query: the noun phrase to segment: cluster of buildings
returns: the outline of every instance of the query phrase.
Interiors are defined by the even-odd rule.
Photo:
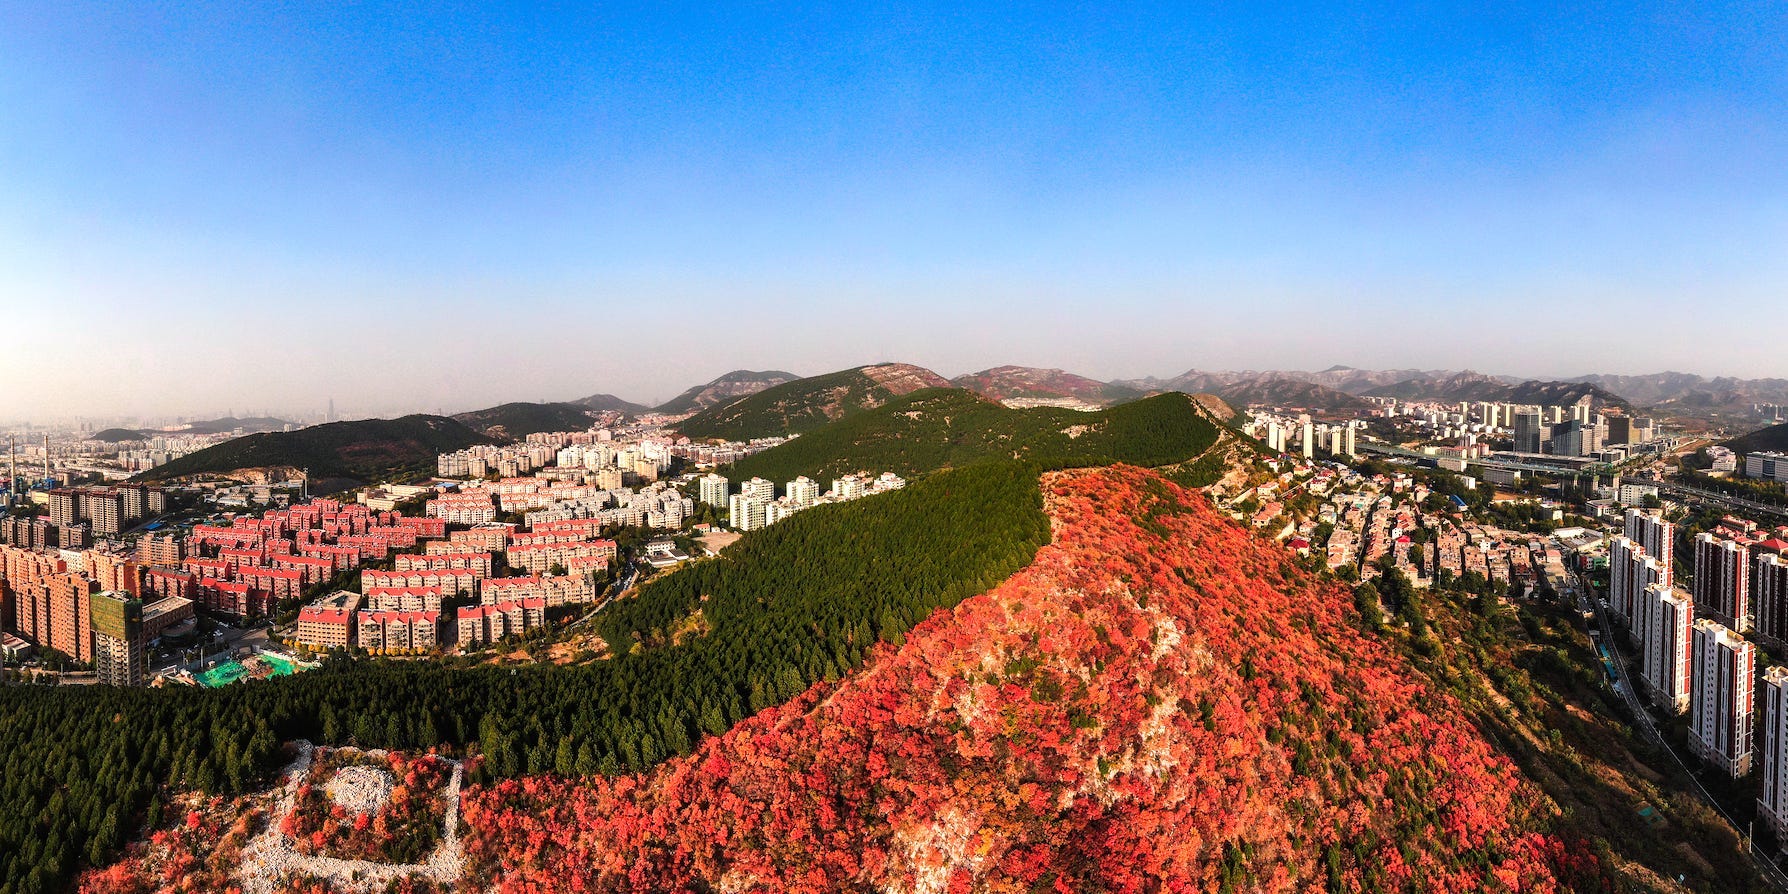
[[[45,500],[47,511],[39,515],[0,517],[0,543],[31,548],[85,549],[102,539],[118,536],[143,521],[165,513],[168,508],[168,498],[164,489],[134,484],[101,487],[60,487],[32,494]]]
[[[1714,531],[1699,533],[1692,541],[1693,575],[1685,589],[1676,572],[1674,525],[1659,514],[1629,509],[1622,533],[1609,541],[1610,613],[1627,625],[1629,637],[1639,648],[1642,686],[1651,702],[1668,713],[1689,713],[1689,748],[1699,759],[1736,779],[1761,766],[1760,817],[1780,835],[1788,835],[1788,668],[1772,667],[1760,676],[1763,712],[1757,715],[1757,648],[1744,634],[1780,644],[1788,642],[1788,564],[1783,557],[1788,529],[1760,530],[1753,522],[1727,517]]]
[[[873,478],[864,475],[848,474],[833,480],[830,488],[822,493],[819,483],[803,475],[787,483],[782,497],[777,497],[774,482],[756,477],[741,483],[739,493],[730,493],[730,482],[723,476],[712,473],[697,479],[697,493],[701,502],[727,510],[731,526],[738,531],[752,531],[771,525],[800,511],[818,505],[848,501],[905,487],[907,481],[892,472],[885,472]]]
[[[24,657],[34,650],[52,650],[78,662],[93,666],[101,682],[123,685],[141,685],[146,679],[150,644],[165,634],[190,632],[195,612],[192,600],[181,596],[157,594],[145,585],[145,569],[136,553],[120,546],[77,551],[40,549],[0,545],[0,626],[4,626],[4,646],[8,658]]]
[[[292,637],[296,643],[315,652],[354,646],[378,653],[423,652],[446,644],[442,626],[450,621],[458,646],[472,646],[543,625],[548,608],[593,602],[597,595],[595,580],[618,557],[617,543],[598,536],[605,524],[601,519],[573,519],[543,522],[525,530],[516,525],[488,521],[449,531],[441,519],[416,519],[434,524],[418,550],[392,554],[389,568],[368,568],[361,570],[361,593],[335,593],[302,608]],[[477,596],[478,604],[457,607],[450,619],[443,604],[449,598]]]
[[[1244,426],[1245,433],[1260,440],[1267,449],[1276,454],[1297,453],[1310,460],[1320,451],[1336,456],[1356,457],[1359,423],[1353,420],[1337,423],[1317,422],[1308,414],[1289,417],[1257,411]]]
[[[655,482],[636,488],[623,485],[622,473],[614,469],[592,472],[554,467],[526,477],[501,479],[465,485],[427,500],[425,515],[458,525],[475,525],[496,521],[500,516],[520,514],[530,526],[558,521],[591,520],[614,526],[677,529],[694,514],[695,502],[667,482]]]

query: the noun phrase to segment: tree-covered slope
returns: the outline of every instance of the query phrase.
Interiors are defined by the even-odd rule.
[[[1740,454],[1769,451],[1778,452],[1788,452],[1788,423],[1782,423],[1764,428],[1724,442],[1725,446]]]
[[[690,438],[721,438],[736,440],[805,433],[847,416],[880,406],[888,400],[927,387],[947,387],[949,383],[932,371],[905,364],[883,364],[856,368],[787,382],[703,411],[678,424],[676,429]]]
[[[1184,461],[1203,453],[1216,439],[1217,427],[1191,398],[1176,391],[1093,412],[1053,408],[1011,409],[962,389],[924,389],[846,418],[732,465],[727,474],[740,480],[758,475],[781,484],[803,474],[823,479],[854,471],[892,471],[906,476],[993,459],[1027,459],[1054,466],[1126,462],[1141,465],[1160,465]]]
[[[137,476],[136,480],[159,481],[206,473],[224,473],[246,469],[307,469],[314,478],[332,477],[370,481],[393,475],[432,471],[437,455],[480,443],[491,443],[491,439],[451,418],[427,415],[413,415],[390,420],[377,419],[337,422],[286,432],[271,432],[240,437],[184,456]]]
[[[153,435],[137,430],[118,428],[109,428],[87,436],[86,440],[107,443],[116,443],[146,440]]]
[[[593,420],[592,409],[579,403],[544,403],[512,402],[484,409],[455,414],[452,418],[474,430],[500,440],[518,440],[536,432],[563,431],[580,431],[588,428]]]

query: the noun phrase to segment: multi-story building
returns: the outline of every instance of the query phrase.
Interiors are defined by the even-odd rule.
[[[1641,545],[1648,554],[1657,560],[1663,572],[1663,583],[1673,584],[1674,525],[1662,517],[1661,513],[1636,509],[1628,509],[1625,519],[1625,536]]]
[[[1745,545],[1733,540],[1716,538],[1712,533],[1704,532],[1696,535],[1694,546],[1694,577],[1692,590],[1695,603],[1725,625],[1741,633],[1751,629],[1751,616],[1749,574],[1750,566],[1748,549]]]
[[[1788,643],[1788,563],[1779,554],[1759,552],[1753,564],[1752,589],[1756,622],[1755,631],[1761,637],[1777,643]]]
[[[754,477],[741,484],[741,495],[766,503],[773,501],[775,497],[775,487],[773,482],[762,478]]]
[[[445,554],[400,554],[394,557],[394,571],[463,569],[475,571],[478,578],[490,576],[492,568],[492,555],[487,552],[462,552]]]
[[[766,513],[769,502],[754,497],[745,493],[733,495],[729,501],[729,522],[734,529],[747,532],[764,527],[767,522]]]
[[[1788,837],[1788,667],[1776,666],[1767,669],[1762,676],[1762,717],[1757,732],[1756,755],[1760,766],[1761,788],[1758,804],[1759,815],[1778,837]]]
[[[80,493],[76,488],[53,488],[48,495],[48,506],[51,523],[60,528],[72,525],[82,520],[80,509]]]
[[[1758,452],[1749,454],[1745,458],[1745,477],[1779,481],[1788,481],[1788,454],[1776,452]]]
[[[533,627],[545,625],[546,600],[539,596],[519,600],[460,608],[456,614],[456,629],[459,646],[466,647],[499,640],[508,635],[520,633]]]
[[[356,613],[361,606],[361,594],[341,592],[300,609],[294,639],[302,645],[315,651],[325,651],[355,645],[357,638]]]
[[[370,587],[364,592],[366,610],[378,612],[440,612],[443,595],[441,586],[402,586],[398,587]]]
[[[1610,540],[1609,557],[1610,583],[1609,596],[1610,610],[1621,620],[1627,623],[1634,639],[1641,638],[1643,631],[1642,616],[1644,608],[1642,596],[1647,587],[1664,581],[1662,566],[1645,552],[1644,548],[1629,538],[1617,535]]]
[[[168,568],[178,568],[183,558],[182,541],[171,531],[160,533],[148,533],[139,538],[136,545],[136,555],[138,563],[145,566]]]
[[[118,535],[127,525],[124,497],[115,490],[107,488],[87,489],[80,498],[82,516],[90,523],[95,536],[109,537]]]
[[[1543,442],[1549,437],[1539,411],[1523,410],[1514,414],[1513,430],[1514,450],[1520,453],[1539,454]]]
[[[717,509],[726,507],[729,493],[729,480],[721,475],[711,473],[698,478],[698,494],[700,501]]]
[[[505,552],[505,560],[511,569],[525,572],[531,575],[539,575],[551,573],[562,574],[569,570],[575,559],[597,559],[605,562],[614,558],[618,548],[613,540],[592,540],[579,542],[559,543],[540,543],[512,546]],[[554,568],[563,569],[555,573]]]
[[[1705,762],[1733,778],[1744,776],[1751,770],[1755,647],[1728,628],[1710,619],[1695,622],[1692,629],[1690,749]]]
[[[806,476],[800,476],[789,482],[786,489],[786,495],[789,500],[798,506],[804,508],[812,506],[819,499],[821,492],[819,484]]]
[[[1647,626],[1643,638],[1643,676],[1652,702],[1667,713],[1681,713],[1689,708],[1689,678],[1691,671],[1691,632],[1693,621],[1693,605],[1685,593],[1663,584],[1655,584],[1645,589],[1644,598],[1647,605],[1645,613]]]
[[[439,622],[439,611],[363,611],[358,614],[358,644],[369,651],[382,652],[425,651],[436,647]]]
[[[102,592],[92,595],[90,605],[90,623],[94,641],[93,662],[98,682],[109,685],[124,686],[144,685],[148,676],[148,655],[142,603],[128,593]]]
[[[46,645],[80,662],[91,662],[93,657],[93,641],[91,627],[91,599],[97,591],[96,585],[82,574],[62,574],[53,576],[46,582],[49,618],[49,636]]]

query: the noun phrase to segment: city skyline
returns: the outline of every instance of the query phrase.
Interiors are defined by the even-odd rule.
[[[186,414],[198,407],[352,405],[374,414],[608,393],[652,401],[733,367],[817,372],[894,359],[957,374],[1005,363],[1061,368],[1102,379],[1166,376],[1193,368],[1462,367],[1543,377],[1681,369],[1706,375],[1780,376],[1773,328],[1731,325],[1744,308],[1780,301],[1788,176],[1775,162],[1788,147],[1782,16],[1634,7],[1589,23],[1546,12],[1339,13],[1315,8],[1237,17],[1156,6],[1102,19],[992,7],[946,13],[621,11],[581,18],[530,13],[190,10],[19,4],[0,15],[0,283],[18,339],[0,358],[8,416]],[[1609,324],[1645,329],[1668,322],[1672,335],[1636,352]],[[48,334],[68,325],[90,346],[75,364]]]

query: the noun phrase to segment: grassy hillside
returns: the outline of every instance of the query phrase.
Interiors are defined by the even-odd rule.
[[[1186,394],[1168,393],[1091,413],[1055,408],[1011,409],[962,389],[923,390],[847,418],[733,465],[727,473],[739,481],[757,475],[782,484],[801,473],[823,479],[854,471],[892,471],[906,476],[993,459],[1023,458],[1049,465],[1091,465],[1122,461],[1142,465],[1161,465],[1185,460],[1204,452],[1216,439],[1217,429]]]
[[[697,413],[677,426],[681,433],[692,438],[720,438],[736,440],[805,433],[847,416],[879,406],[892,398],[927,387],[948,386],[948,382],[930,371],[900,363],[862,367],[790,381]]]
[[[777,370],[758,371],[734,370],[704,384],[691,387],[676,397],[654,408],[656,412],[672,415],[692,412],[727,403],[774,386],[798,379],[795,374]]]
[[[452,419],[433,415],[413,415],[391,420],[376,419],[331,423],[288,432],[274,432],[245,436],[188,455],[137,476],[136,481],[159,481],[206,473],[220,473],[243,469],[270,468],[308,469],[312,478],[336,478],[372,481],[391,476],[432,470],[438,454],[493,440]]]
[[[481,410],[455,414],[452,419],[495,439],[521,439],[532,433],[552,431],[579,431],[589,428],[593,418],[591,409],[579,403],[539,403],[513,402]]]

